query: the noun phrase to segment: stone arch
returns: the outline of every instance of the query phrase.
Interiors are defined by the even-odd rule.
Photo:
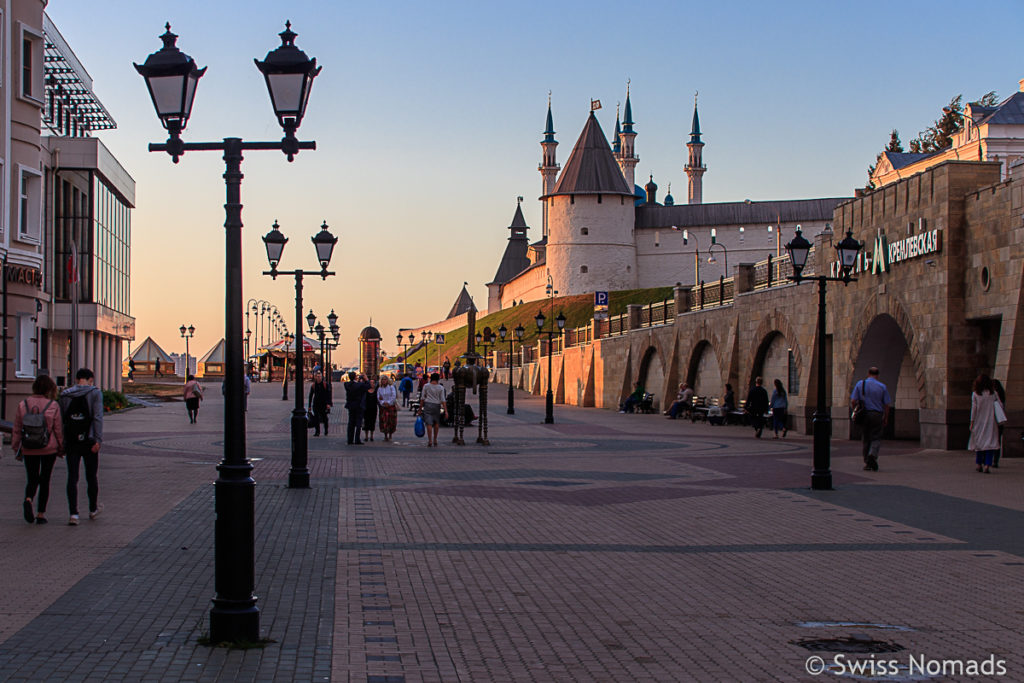
[[[781,313],[777,309],[772,311],[762,319],[751,341],[747,357],[751,360],[747,380],[747,385],[737,390],[745,393],[748,388],[753,385],[755,378],[763,375],[762,369],[765,357],[778,335],[784,339],[788,349],[793,355],[793,361],[798,377],[803,377],[803,371],[805,366],[797,333],[787,316]],[[765,385],[770,386],[773,379],[765,377]]]
[[[895,297],[886,295],[870,298],[862,308],[856,319],[851,338],[854,342],[850,346],[845,387],[851,392],[853,383],[866,375],[866,370],[872,363],[861,368],[858,364],[868,331],[879,316],[888,316],[898,328],[907,346],[907,352],[913,365],[914,377],[916,381],[920,408],[925,408],[928,394],[922,359],[923,350],[922,345],[923,341],[919,339],[904,307]]]
[[[654,407],[660,410],[665,393],[665,365],[662,359],[661,354],[655,346],[651,345],[646,348],[641,358],[638,375],[638,380],[647,392],[654,395]]]
[[[721,361],[712,343],[706,339],[701,339],[691,353],[687,371],[686,381],[693,390],[695,395],[712,398],[721,397],[724,393],[724,384],[722,380],[722,374]]]

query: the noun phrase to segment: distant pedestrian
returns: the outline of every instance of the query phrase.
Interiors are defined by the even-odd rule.
[[[47,524],[46,513],[52,472],[57,458],[64,456],[64,432],[60,409],[57,399],[57,388],[53,380],[47,375],[41,375],[35,379],[32,385],[32,395],[18,404],[12,432],[12,447],[18,460],[23,461],[27,477],[23,507],[24,520],[28,523]],[[33,516],[33,502],[38,492],[37,513]]]
[[[98,458],[103,437],[103,399],[101,390],[94,386],[94,374],[89,368],[80,368],[76,374],[76,385],[63,390],[59,400],[64,424],[64,439],[68,475],[66,492],[69,506],[69,525],[79,525],[78,496],[79,467],[84,461],[89,507],[89,518],[94,521],[103,509],[98,502]]]
[[[643,385],[639,382],[635,382],[633,391],[620,406],[619,413],[634,413],[637,406],[641,404],[644,400],[645,392]]]
[[[1005,389],[1000,381],[996,378],[992,378],[993,389],[1004,409],[1004,415],[1007,406]],[[1000,447],[993,460],[992,467],[998,468],[1002,453],[1004,430],[1005,424],[999,424],[998,429],[999,433]]]
[[[379,418],[380,428],[384,436],[384,441],[392,441],[392,434],[396,431],[398,410],[397,401],[397,391],[392,379],[386,376],[381,376],[380,385],[377,391],[377,400],[379,407]]]
[[[751,424],[755,431],[755,438],[761,438],[764,427],[765,416],[771,406],[767,392],[763,386],[763,377],[756,377],[754,385],[748,393],[746,401],[745,409],[749,416]]]
[[[450,379],[451,369],[451,364],[447,357],[444,361],[443,365],[444,379],[446,380]]]
[[[364,432],[363,441],[373,441],[375,432],[378,412],[377,391],[377,382],[376,378],[369,378],[369,385],[364,402],[363,429]]]
[[[189,374],[186,382],[183,388],[183,394],[190,423],[195,424],[197,420],[198,411],[203,395],[202,388],[194,376]]]
[[[410,402],[410,397],[413,390],[413,379],[407,375],[401,379],[398,388],[402,395],[402,407],[408,407]]]
[[[344,383],[346,398],[345,406],[348,412],[347,441],[348,445],[363,445],[360,436],[362,423],[365,397],[369,386],[364,375],[356,376],[354,372],[349,372],[349,381]]]
[[[319,436],[322,424],[325,437],[328,435],[328,416],[333,403],[331,385],[325,381],[323,373],[319,371],[314,371],[313,378],[308,397],[308,411],[312,416],[314,427],[314,436]]]
[[[413,369],[414,377],[418,380],[424,377],[424,370],[420,362],[416,362]]]
[[[128,373],[128,378],[129,382],[134,382],[134,378],[135,364],[134,359],[129,358],[128,365],[129,370]]]
[[[676,419],[682,413],[691,414],[693,406],[693,399],[694,393],[692,388],[685,382],[680,384],[676,399],[664,414],[670,419]]]
[[[428,447],[437,447],[437,437],[442,418],[442,414],[447,415],[446,402],[446,392],[444,386],[439,384],[440,376],[436,371],[429,376],[430,382],[424,386],[421,395],[420,409],[426,426],[426,432],[428,439]]]
[[[968,449],[974,451],[976,456],[976,471],[988,473],[999,450],[1000,442],[999,426],[996,406],[1003,407],[994,390],[992,381],[987,374],[981,374],[975,380],[971,397],[970,434]]]
[[[154,372],[154,377],[158,377],[162,376],[161,369],[161,362],[159,358],[155,359]]]
[[[886,386],[878,379],[879,371],[877,367],[871,367],[866,378],[856,384],[851,395],[851,408],[859,407],[865,411],[862,426],[862,453],[865,464],[863,470],[878,471],[878,458],[883,432],[888,423],[890,406],[892,401]]]
[[[787,395],[782,383],[779,379],[774,379],[774,389],[770,399],[770,407],[772,415],[772,425],[775,436],[773,438],[778,439],[780,430],[784,439],[788,431],[787,424],[787,416],[788,404]]]

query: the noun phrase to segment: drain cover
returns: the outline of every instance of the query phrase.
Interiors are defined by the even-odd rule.
[[[897,652],[904,650],[903,646],[895,643],[875,640],[868,638],[825,638],[821,639],[805,639],[788,642],[814,652],[834,652],[863,654]]]

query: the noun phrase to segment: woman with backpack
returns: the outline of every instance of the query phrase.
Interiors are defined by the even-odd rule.
[[[57,457],[64,454],[63,424],[60,407],[57,401],[57,388],[50,376],[40,375],[33,383],[31,396],[20,403],[17,408],[12,435],[12,448],[17,453],[16,459],[24,462],[27,475],[23,512],[26,523],[47,524],[46,511],[49,494],[50,479]],[[33,501],[38,491],[37,513],[33,516]]]
[[[183,389],[183,394],[190,423],[196,424],[199,406],[202,399],[202,389],[198,382],[193,375],[189,374]]]

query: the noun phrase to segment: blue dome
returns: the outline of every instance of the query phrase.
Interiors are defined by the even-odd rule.
[[[673,206],[674,204],[674,199],[672,195],[671,194],[667,194],[664,199],[664,205],[667,206]]]
[[[646,192],[643,188],[638,185],[634,184],[634,199],[635,197],[634,205],[638,206],[646,202]]]

